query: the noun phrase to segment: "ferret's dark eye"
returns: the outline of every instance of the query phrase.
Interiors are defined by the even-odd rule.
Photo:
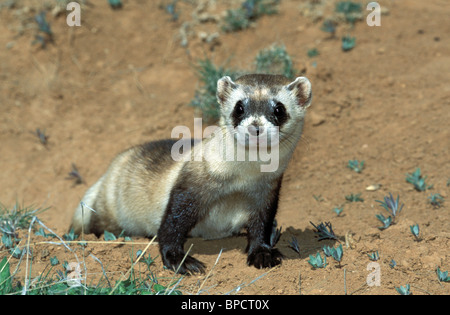
[[[284,116],[286,112],[285,106],[281,103],[279,101],[275,107],[274,112],[274,114],[275,116],[280,117]]]
[[[243,101],[238,101],[235,106],[235,114],[239,116],[243,115],[244,113],[244,106],[242,102]]]

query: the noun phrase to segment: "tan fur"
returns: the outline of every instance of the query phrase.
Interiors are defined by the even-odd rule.
[[[101,234],[105,230],[117,234],[126,231],[128,235],[156,235],[170,195],[170,191],[176,179],[182,163],[174,163],[161,177],[150,174],[146,171],[143,164],[137,163],[133,156],[136,152],[136,146],[120,154],[114,159],[106,172],[86,193],[82,201],[97,212],[93,212],[79,205],[75,212],[72,223],[75,233],[81,233],[82,229],[87,233]]]

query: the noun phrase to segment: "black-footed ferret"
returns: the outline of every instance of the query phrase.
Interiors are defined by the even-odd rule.
[[[230,77],[222,77],[217,84],[217,98],[220,105],[220,118],[219,125],[213,135],[197,142],[185,141],[182,158],[174,158],[174,148],[179,147],[181,140],[163,140],[136,146],[121,153],[114,159],[106,172],[86,193],[82,201],[97,212],[90,211],[79,205],[74,215],[72,225],[76,233],[94,233],[99,237],[105,230],[117,234],[124,232],[128,235],[157,236],[164,265],[181,273],[204,272],[205,265],[190,255],[181,263],[185,255],[183,246],[188,236],[210,239],[222,238],[238,233],[245,228],[247,232],[247,263],[258,268],[274,266],[282,262],[282,254],[270,245],[270,238],[277,209],[282,177],[302,132],[305,110],[311,103],[311,84],[307,78],[299,77],[292,82],[284,76],[274,75],[252,74],[243,76],[233,82]],[[266,165],[268,150],[277,162]]]

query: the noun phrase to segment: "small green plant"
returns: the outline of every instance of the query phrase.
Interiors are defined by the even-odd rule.
[[[3,234],[1,238],[1,241],[3,245],[7,248],[13,248],[13,247],[16,242],[14,238],[10,235],[6,234]]]
[[[314,227],[316,230],[315,232],[317,237],[320,238],[317,240],[322,241],[320,240],[330,239],[339,241],[339,240],[333,231],[331,222],[322,223],[324,222],[322,222],[318,225],[317,226],[311,222],[310,222]]]
[[[410,289],[410,285],[408,284],[407,284],[403,287],[404,286],[396,287],[395,286],[396,291],[401,295],[411,295]]]
[[[328,246],[324,246],[323,249],[324,254],[328,257],[332,257],[339,263],[339,267],[341,267],[341,263],[343,255],[343,248],[341,243],[337,248],[335,248]]]
[[[351,193],[350,195],[345,196],[345,199],[350,202],[362,202],[365,200],[361,197],[361,194],[355,194]]]
[[[341,267],[341,263],[343,255],[343,248],[341,243],[337,248],[333,248],[332,255],[333,258],[339,263],[339,267]]]
[[[59,264],[59,261],[57,257],[55,256],[51,258],[50,257],[50,262],[51,266],[55,266]]]
[[[351,37],[347,35],[342,37],[342,50],[345,52],[352,50],[355,47],[356,43],[356,37]]]
[[[46,19],[46,13],[47,12],[43,11],[34,16],[35,21],[37,24],[39,33],[35,35],[35,39],[32,44],[41,44],[41,48],[45,48],[47,44],[48,43],[52,43],[53,41],[53,34],[50,26]]]
[[[256,72],[260,73],[284,75],[285,76],[292,79],[295,75],[295,71],[293,67],[293,63],[291,58],[287,52],[286,48],[283,46],[274,45],[270,47],[262,50],[261,50],[256,57],[255,61],[256,67]]]
[[[362,4],[351,1],[341,1],[336,4],[335,11],[338,13],[343,14],[344,17],[346,22],[351,23],[352,25],[358,20],[362,18]]]
[[[420,233],[419,225],[417,224],[410,226],[410,230],[412,234],[413,234],[417,241],[420,241],[419,235]]]
[[[176,5],[178,0],[173,0],[172,2],[168,4],[163,6],[164,10],[170,15],[171,15],[171,19],[174,23],[175,22],[177,21],[179,17],[179,13],[176,10]]]
[[[280,0],[247,0],[243,2],[242,7],[246,12],[247,16],[251,19],[257,18],[264,15],[270,15],[278,13],[277,6],[280,2]]]
[[[222,28],[223,31],[228,32],[232,32],[246,29],[250,27],[251,23],[260,17],[264,15],[271,15],[277,13],[277,5],[279,4],[279,0],[245,0],[240,8],[227,11]]]
[[[378,261],[380,258],[378,251],[374,252],[373,252],[369,254],[367,254],[370,260],[373,261]]]
[[[117,237],[112,233],[106,230],[104,232],[104,240],[107,241],[116,241],[117,239]]]
[[[141,262],[145,263],[147,266],[147,268],[149,268],[151,264],[155,261],[155,258],[152,258],[150,254],[149,253],[147,258],[145,258],[145,256],[142,257],[140,261]],[[136,257],[140,257],[142,253],[141,249],[140,251],[139,249],[136,253]]]
[[[332,256],[333,247],[327,246],[329,245],[324,245],[323,248],[322,248],[325,255],[325,256],[330,257]]]
[[[210,59],[199,60],[196,71],[200,81],[203,85],[202,87],[195,92],[194,98],[189,105],[201,110],[204,119],[208,121],[215,121],[219,118],[220,112],[220,107],[216,99],[217,81],[224,76],[229,76],[233,79],[237,77],[237,72],[233,70],[215,66]]]
[[[311,58],[315,57],[319,55],[319,50],[318,52],[317,48],[311,48],[313,49],[309,49],[307,52],[307,56],[310,58]]]
[[[327,33],[330,33],[330,37],[333,38],[335,37],[336,27],[336,22],[332,20],[328,19],[326,19],[323,23],[321,29],[323,31]]]
[[[299,254],[300,256],[300,250],[297,238],[293,236],[292,237],[291,241],[289,241],[289,247]]]
[[[45,133],[45,130],[41,131],[38,127],[35,132],[32,132],[32,134],[36,136],[39,140],[42,145],[46,146],[48,143],[49,136]]]
[[[309,255],[309,258],[308,263],[314,268],[324,268],[327,266],[326,257],[325,255],[323,259],[322,258],[319,251],[316,255],[317,256],[311,255]]]
[[[345,206],[339,206],[341,207],[337,207],[333,208],[333,210],[337,215],[339,217],[343,211],[344,207]]]
[[[376,216],[379,221],[384,225],[380,227],[377,227],[381,230],[387,229],[391,224],[392,222],[392,218],[391,216],[385,217],[381,214],[377,214]]]
[[[318,195],[313,194],[313,198],[318,202],[320,202],[324,201],[324,199],[320,194]]]
[[[380,207],[381,205],[391,216],[392,214],[393,220],[391,221],[395,222],[395,220],[404,207],[404,203],[400,205],[399,199],[399,195],[398,194],[397,199],[394,199],[391,193],[389,193],[389,196],[384,197],[384,201],[376,200],[376,202],[380,203]]]
[[[123,237],[125,241],[132,241],[132,238],[126,235],[126,234],[125,230],[121,230],[123,231],[118,235],[118,239],[119,238]]]
[[[74,182],[74,186],[76,185],[83,184],[84,182],[84,181],[78,170],[78,169],[74,163],[72,163],[72,168],[71,172],[68,173],[68,177],[65,178],[68,180],[73,180]]]
[[[121,0],[108,0],[108,2],[110,6],[113,10],[121,9],[123,5]]]
[[[436,209],[441,207],[443,202],[444,202],[444,197],[438,193],[434,193],[436,194],[432,194],[427,198],[429,199],[429,203]]]
[[[21,229],[28,228],[30,224],[32,219],[39,214],[48,209],[36,208],[32,206],[27,207],[21,206],[18,202],[10,209],[0,203],[0,232],[5,233],[9,235],[16,235],[18,230]]]
[[[439,281],[444,282],[450,282],[450,277],[448,275],[448,271],[442,272],[438,266],[436,270],[436,271]]]
[[[238,9],[234,10],[228,10],[224,20],[224,25],[222,26],[222,30],[226,32],[233,32],[246,29],[250,26],[250,21],[247,16],[245,12],[241,9]]]
[[[349,168],[354,171],[358,173],[361,173],[364,167],[364,161],[359,162],[358,160],[349,160],[347,166]]]
[[[393,259],[392,259],[389,265],[393,270],[397,265],[396,261]]]
[[[8,263],[7,257],[4,257],[2,261],[0,263],[0,295],[5,295],[13,292],[12,277],[11,278],[10,268],[9,261]]]
[[[413,187],[418,191],[424,191],[428,189],[432,188],[433,185],[427,185],[425,181],[427,177],[428,176],[423,177],[421,174],[421,169],[417,168],[414,172],[410,174],[406,174],[406,181],[411,184],[415,186]]]
[[[56,237],[56,235],[51,233],[45,233],[45,231],[42,227],[40,228],[39,229],[39,230],[35,232],[35,235],[45,237],[43,238]]]
[[[80,236],[76,234],[75,234],[74,230],[72,227],[69,232],[69,233],[64,234],[63,237],[66,241],[74,241]]]
[[[27,251],[26,248],[20,248],[19,246],[15,246],[15,247],[10,249],[9,251],[12,256],[13,257],[18,259],[22,257],[26,252]]]

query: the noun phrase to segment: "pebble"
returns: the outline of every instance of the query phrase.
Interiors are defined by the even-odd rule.
[[[321,115],[314,112],[310,112],[307,119],[311,122],[313,126],[318,126],[324,123],[325,123],[326,120],[324,116]]]

